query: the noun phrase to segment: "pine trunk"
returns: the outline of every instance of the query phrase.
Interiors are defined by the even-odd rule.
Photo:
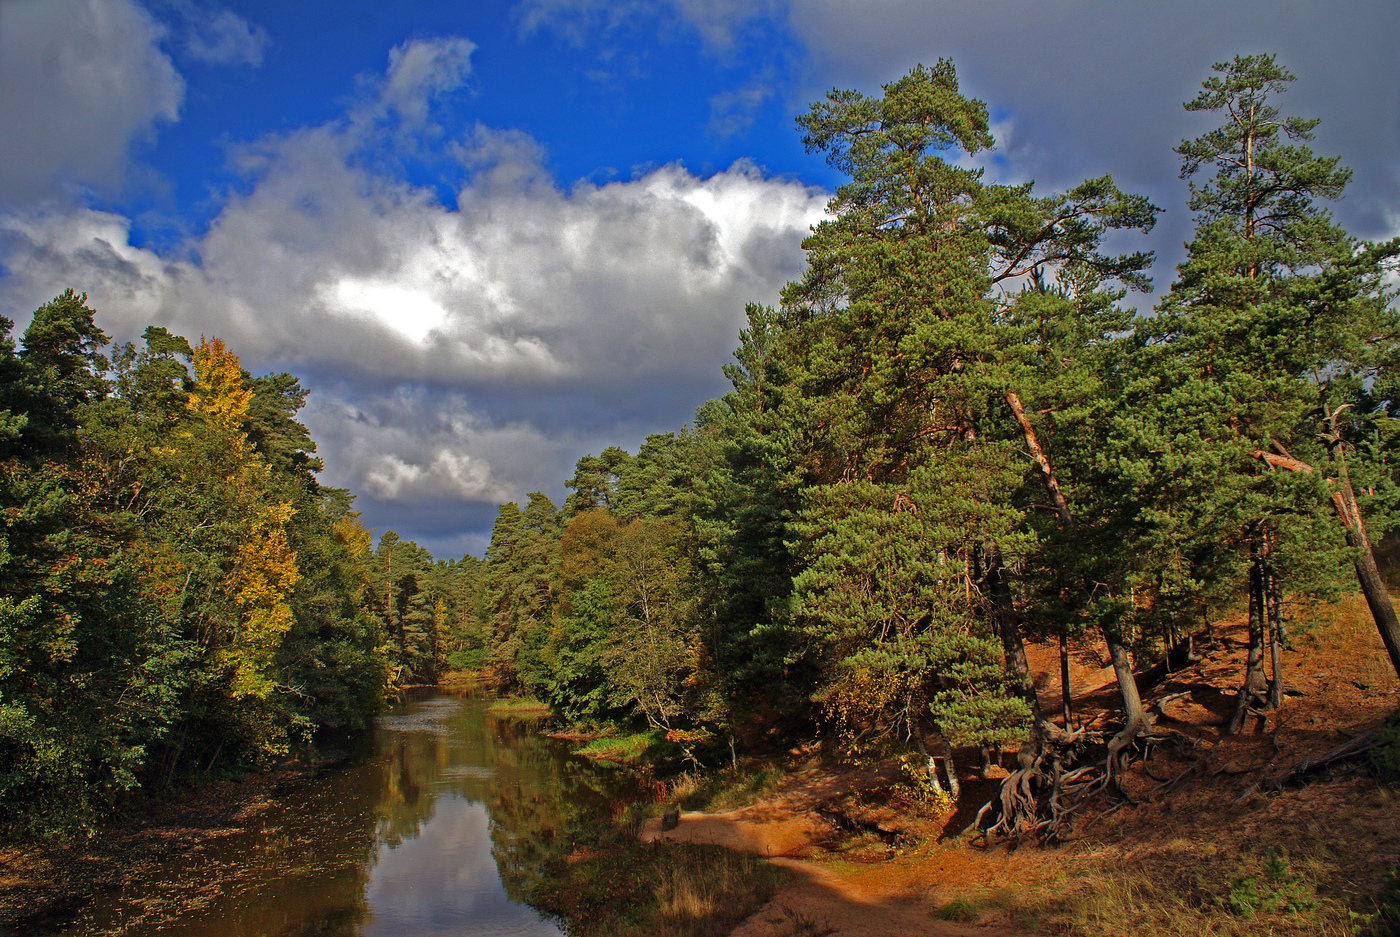
[[[1264,670],[1264,637],[1266,621],[1263,565],[1257,547],[1252,545],[1249,579],[1248,649],[1244,682],[1239,694],[1235,711],[1226,729],[1226,734],[1233,735],[1241,731],[1248,716],[1257,702],[1267,699],[1268,685]]]
[[[1004,397],[1020,428],[1031,456],[1036,465],[1053,508],[1065,528],[1074,529],[1075,521],[1063,491],[1016,393],[1007,390]],[[1110,626],[1105,626],[1104,630],[1127,718],[1123,734],[1134,738],[1147,724],[1147,719],[1135,681],[1128,652]]]
[[[1333,494],[1334,505],[1344,524],[1347,544],[1358,552],[1354,564],[1359,584],[1396,673],[1400,676],[1400,623],[1376,563],[1349,480],[1345,475],[1345,463],[1341,463],[1341,491]]]
[[[1269,639],[1271,674],[1268,695],[1268,710],[1275,711],[1282,707],[1284,685],[1282,663],[1282,651],[1284,636],[1281,587],[1272,567],[1268,566],[1267,570],[1265,594],[1268,612],[1265,622]]]
[[[1019,756],[1019,761],[1026,762],[1032,759],[1043,735],[1042,723],[1044,718],[1029,670],[1029,666],[1010,588],[1009,577],[1001,558],[999,548],[995,541],[989,540],[984,543],[985,578],[992,601],[993,615],[1004,651],[1006,668],[1016,676],[1022,696],[1031,708],[1032,722],[1028,738]]]
[[[1339,490],[1331,494],[1335,511],[1343,524],[1347,544],[1358,552],[1354,563],[1358,582],[1378,629],[1394,670],[1400,676],[1400,623],[1376,564],[1350,480],[1339,434],[1334,428],[1334,437],[1331,442],[1331,457],[1338,470]],[[1306,473],[1313,472],[1313,467],[1294,458],[1256,450],[1253,455],[1271,466]]]
[[[1129,653],[1117,635],[1106,628],[1104,632],[1125,711],[1125,732],[1131,729],[1135,731],[1146,724],[1147,718],[1136,683]]]
[[[1059,635],[1060,670],[1062,697],[1062,712],[1065,728],[1068,730],[1072,728],[1073,713],[1072,708],[1072,693],[1070,677],[1070,665],[1066,631],[1062,629]]]

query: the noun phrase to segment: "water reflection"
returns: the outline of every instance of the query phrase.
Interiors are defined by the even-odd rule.
[[[70,935],[217,937],[400,937],[453,934],[487,937],[554,937],[563,931],[524,904],[552,848],[566,848],[589,830],[630,781],[569,756],[559,744],[534,734],[529,726],[488,717],[485,701],[434,695],[405,705],[380,720],[373,756],[357,766],[295,783],[272,809],[87,906],[59,933]]]

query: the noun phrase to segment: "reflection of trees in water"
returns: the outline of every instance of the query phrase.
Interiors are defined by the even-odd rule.
[[[571,851],[577,843],[593,843],[621,796],[637,794],[638,780],[629,772],[601,767],[585,760],[569,756],[562,745],[532,733],[527,726],[490,720],[486,723],[502,742],[487,806],[491,821],[492,854],[509,898],[528,903],[554,856]]]
[[[366,894],[379,848],[397,846],[419,835],[434,815],[440,794],[485,804],[491,821],[491,852],[509,898],[527,904],[551,857],[592,839],[619,794],[636,788],[629,776],[569,756],[565,745],[538,736],[533,725],[489,718],[485,701],[435,698],[402,709],[403,723],[387,720],[376,736],[375,754],[359,765],[294,783],[266,813],[245,822],[246,831],[218,839],[161,866],[157,878],[129,883],[120,893],[99,898],[80,912],[66,933],[131,937],[352,937],[370,920]]]
[[[436,735],[423,733],[393,733],[381,763],[381,769],[384,780],[384,793],[378,809],[377,835],[380,842],[392,848],[419,835],[422,828],[433,816],[436,798],[430,790],[441,771],[441,761],[446,747]]]
[[[591,842],[619,793],[637,788],[635,780],[626,772],[604,768],[568,755],[566,745],[539,736],[537,724],[489,717],[487,701],[466,699],[440,722],[414,721],[412,730],[389,732],[382,742],[380,768],[384,782],[384,796],[379,808],[378,840],[392,847],[416,836],[433,815],[438,794],[446,792],[486,805],[491,823],[492,856],[511,900],[527,902],[551,857],[558,851],[570,851],[576,842]],[[429,715],[426,710],[410,710],[420,717]]]

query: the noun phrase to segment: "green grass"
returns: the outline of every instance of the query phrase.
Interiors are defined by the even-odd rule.
[[[490,715],[499,718],[517,718],[521,719],[549,717],[552,713],[548,704],[532,698],[506,698],[495,701],[488,706],[487,711]]]
[[[658,730],[648,730],[624,736],[604,736],[593,740],[575,750],[575,754],[602,761],[629,763],[639,761],[666,743],[663,734]]]
[[[939,908],[936,917],[940,920],[956,922],[971,923],[977,921],[982,913],[981,907],[975,902],[968,898],[956,898]]]
[[[451,688],[464,688],[473,689],[484,686],[492,685],[492,679],[487,675],[475,670],[450,670],[439,677],[438,682],[439,686]]]
[[[766,765],[751,771],[741,768],[737,771],[728,769],[694,778],[685,775],[674,787],[672,797],[681,809],[719,811],[739,808],[752,802],[772,789],[783,776],[783,769],[775,765]]]

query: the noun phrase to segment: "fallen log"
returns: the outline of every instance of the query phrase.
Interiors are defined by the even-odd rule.
[[[1281,790],[1285,785],[1295,782],[1334,764],[1363,756],[1380,744],[1376,729],[1356,737],[1342,745],[1321,755],[1308,757],[1297,762],[1286,771],[1278,776],[1262,780],[1259,785],[1261,789],[1273,791]]]

